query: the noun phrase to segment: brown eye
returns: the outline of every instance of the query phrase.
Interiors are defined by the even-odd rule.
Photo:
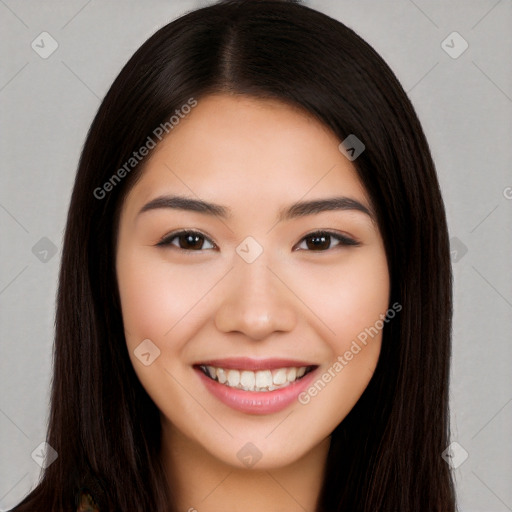
[[[159,246],[174,246],[179,249],[191,251],[201,251],[205,242],[211,243],[211,247],[206,247],[206,249],[210,249],[215,248],[215,244],[199,232],[191,231],[180,231],[182,232],[175,233],[168,236],[156,245]],[[173,241],[177,240],[177,242]]]
[[[301,250],[307,250],[317,252],[324,252],[331,248],[332,240],[333,239],[337,241],[336,246],[354,246],[361,245],[357,241],[342,234],[325,231],[320,231],[318,232],[312,233],[303,238],[301,242],[302,247]]]

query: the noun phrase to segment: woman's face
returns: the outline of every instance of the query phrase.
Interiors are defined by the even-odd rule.
[[[244,468],[260,457],[258,468],[272,468],[292,463],[318,447],[355,405],[371,378],[380,353],[382,320],[388,308],[389,276],[383,243],[372,213],[372,206],[351,162],[338,148],[340,141],[314,118],[279,102],[213,94],[201,100],[151,153],[142,175],[125,200],[121,213],[117,250],[117,274],[127,346],[137,376],[160,411],[165,435],[171,440],[181,440],[224,463]]]

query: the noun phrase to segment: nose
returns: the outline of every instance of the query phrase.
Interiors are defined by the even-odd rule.
[[[292,291],[284,284],[286,280],[268,266],[265,258],[261,257],[257,260],[250,264],[240,259],[230,273],[227,288],[223,290],[223,299],[215,314],[215,325],[221,332],[238,332],[249,338],[256,340],[263,340],[275,332],[285,332],[293,330],[297,321],[297,316],[294,306]]]

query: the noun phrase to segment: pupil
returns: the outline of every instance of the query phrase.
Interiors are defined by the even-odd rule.
[[[328,238],[329,240],[329,235],[322,235],[318,236],[313,236],[309,238],[314,242],[310,245],[314,248],[317,248],[328,249],[330,244],[329,245]]]
[[[201,241],[201,236],[194,234],[184,235],[185,243],[185,247],[183,248],[189,248],[200,249],[202,244]]]

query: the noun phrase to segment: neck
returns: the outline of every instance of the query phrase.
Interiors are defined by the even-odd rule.
[[[293,463],[283,467],[264,469],[249,469],[233,467],[214,457],[201,446],[164,422],[162,438],[162,457],[170,488],[175,500],[175,509],[179,511],[196,512],[242,512],[262,512],[275,512],[285,510],[289,512],[315,512],[324,477],[324,472],[330,441],[330,436]]]

